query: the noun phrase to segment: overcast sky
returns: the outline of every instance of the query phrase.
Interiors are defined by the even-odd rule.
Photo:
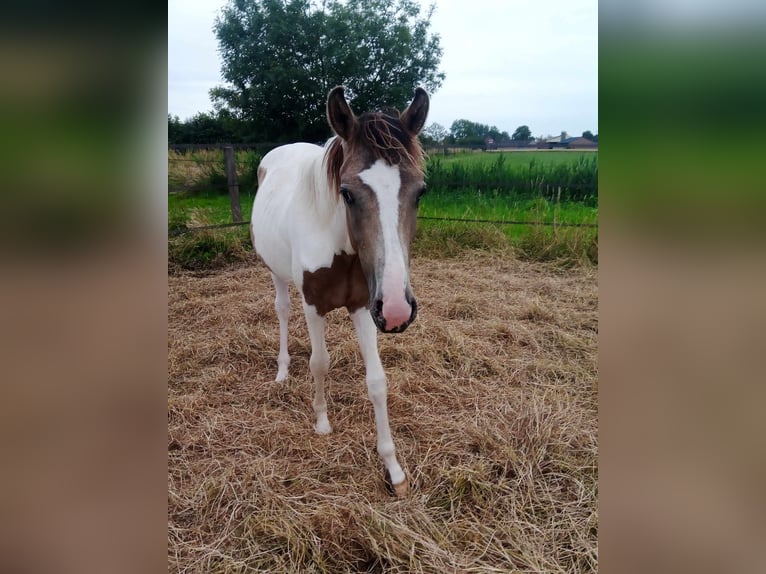
[[[436,10],[431,22],[431,31],[440,35],[443,54],[440,70],[447,74],[441,88],[432,95],[428,123],[437,122],[448,128],[454,120],[462,118],[495,126],[512,134],[518,125],[527,124],[535,136],[556,135],[563,131],[576,136],[587,130],[598,134],[598,0],[435,0]],[[198,112],[213,110],[207,90],[222,83],[216,39],[212,29],[215,17],[227,0],[204,0],[188,1],[170,0],[168,4],[168,112],[185,120]],[[425,7],[431,0],[420,0]]]

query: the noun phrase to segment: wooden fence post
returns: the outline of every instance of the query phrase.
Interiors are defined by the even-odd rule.
[[[232,221],[235,223],[242,222],[242,218],[236,169],[236,164],[233,146],[224,146],[225,165],[232,215]]]

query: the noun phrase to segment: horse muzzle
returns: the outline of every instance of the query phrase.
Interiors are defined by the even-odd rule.
[[[371,306],[371,315],[376,325],[381,332],[388,333],[402,333],[414,321],[417,315],[417,303],[414,297],[408,294],[400,301],[391,301],[379,298],[374,301]]]

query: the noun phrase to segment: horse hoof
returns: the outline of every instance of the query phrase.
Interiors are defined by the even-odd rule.
[[[405,479],[404,481],[398,484],[393,485],[394,495],[399,498],[405,497],[409,492],[409,482]]]
[[[409,491],[409,485],[408,481],[406,477],[401,483],[396,484],[392,484],[390,474],[387,468],[386,470],[384,479],[387,491],[392,495],[396,497],[403,497],[407,495]]]
[[[332,428],[328,421],[323,423],[319,423],[315,424],[314,429],[316,434],[321,435],[326,435],[332,433]]]

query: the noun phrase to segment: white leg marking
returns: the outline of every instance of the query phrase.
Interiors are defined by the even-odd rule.
[[[276,291],[275,307],[279,321],[280,335],[280,348],[278,358],[278,370],[276,382],[282,382],[287,378],[290,361],[290,357],[288,351],[288,321],[290,309],[289,289],[287,283],[272,273],[272,278]]]
[[[327,417],[327,406],[324,389],[324,380],[329,368],[329,354],[326,347],[325,334],[326,319],[319,315],[314,307],[307,304],[304,299],[303,306],[312,347],[312,352],[310,360],[310,369],[314,378],[315,388],[313,406],[316,416],[315,430],[320,435],[332,433],[332,428]]]
[[[406,477],[396,458],[394,445],[389,424],[387,406],[387,382],[377,348],[377,330],[368,310],[363,308],[351,314],[352,319],[355,327],[366,369],[366,381],[369,398],[373,405],[376,423],[378,452],[388,471],[393,485],[399,485],[405,481]]]

